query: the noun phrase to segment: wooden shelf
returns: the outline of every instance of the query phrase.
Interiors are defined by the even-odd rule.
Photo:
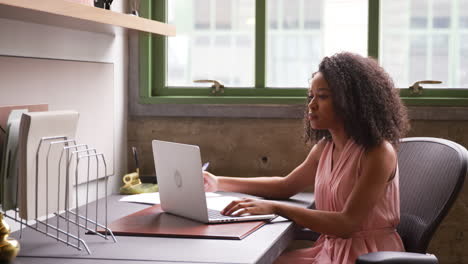
[[[108,33],[113,32],[113,26],[117,26],[166,36],[175,36],[176,30],[174,26],[163,23],[126,14],[119,13],[103,9],[67,1],[65,0],[0,0],[0,18],[12,19],[75,29],[87,31]]]

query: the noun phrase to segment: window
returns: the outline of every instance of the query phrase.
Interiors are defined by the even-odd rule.
[[[266,83],[267,87],[278,88],[305,87],[307,78],[317,63],[322,52],[321,33],[323,1],[304,1],[296,0],[284,1],[274,0],[267,2],[267,41],[266,70],[267,68]]]
[[[254,82],[255,34],[255,1],[249,0],[238,0],[234,1],[228,0],[168,0],[168,23],[176,25],[178,33],[176,37],[168,38],[167,43],[168,50],[167,61],[167,86],[177,88],[184,87],[209,86],[206,84],[195,84],[193,80],[208,79],[214,79],[229,87],[253,87]]]
[[[155,36],[141,38],[143,43],[142,66],[143,70],[142,93],[144,102],[201,103],[304,103],[304,96],[308,87],[311,74],[315,71],[322,57],[344,50],[350,50],[367,56],[367,2],[360,0],[267,0],[180,0],[150,1],[142,1],[142,15],[145,8],[149,17],[176,25],[178,36],[166,38]],[[208,84],[193,83],[193,80],[208,79],[220,81],[225,86],[224,93],[216,95],[212,94]],[[344,15],[348,19],[343,21]],[[145,68],[146,63],[151,66]]]
[[[174,24],[177,29],[177,37],[142,36],[141,67],[143,71],[140,94],[144,103],[304,103],[304,95],[309,85],[310,77],[323,57],[344,50],[366,55],[378,56],[382,66],[390,73],[398,87],[406,88],[415,81],[426,79],[442,80],[443,84],[424,90],[424,98],[429,96],[458,98],[456,104],[466,104],[467,100],[464,89],[448,89],[468,87],[468,62],[460,59],[468,54],[468,48],[464,44],[468,39],[468,7],[468,0],[416,0],[412,1],[342,0],[178,0],[154,1],[144,0],[142,4],[142,14],[154,19]],[[224,93],[212,94],[209,84],[192,82],[201,79],[217,80],[225,86]],[[402,96],[416,98],[406,89],[401,89]]]
[[[429,88],[425,92],[425,97],[436,93],[443,96],[466,97],[467,80],[468,68],[463,59],[467,52],[466,41],[468,34],[468,10],[468,0],[419,0],[407,1],[399,0],[397,1],[381,1],[381,32],[380,61],[383,67],[387,69],[398,87],[407,87],[416,81],[429,79],[442,81],[442,84],[424,85],[424,88]]]
[[[452,23],[452,5],[454,1],[448,0],[415,0],[413,1],[383,1],[381,16],[382,25],[381,36],[382,49],[381,60],[382,64],[391,74],[399,87],[406,87],[418,80],[432,79],[442,81],[441,85],[427,85],[427,88],[436,87],[460,87],[459,77],[455,75],[454,69],[459,68],[455,60],[458,56],[456,43],[459,39],[460,31],[456,23]],[[457,20],[454,15],[453,20]],[[393,54],[401,54],[396,56]]]

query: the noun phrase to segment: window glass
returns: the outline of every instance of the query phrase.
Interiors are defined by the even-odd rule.
[[[449,28],[450,26],[451,1],[452,0],[432,0],[433,2],[433,18],[432,16],[433,23],[433,27],[436,28]]]
[[[232,17],[231,15],[232,13],[231,3],[234,3],[234,1],[226,0],[219,0],[215,1],[216,10],[215,14],[216,18],[216,29],[231,29]]]
[[[458,77],[459,77],[460,87],[468,87],[468,59],[461,59],[460,66],[460,73]],[[459,55],[460,58],[468,58],[468,45],[465,44],[468,43],[468,34],[463,34],[460,40],[460,47],[461,47]]]
[[[192,80],[203,79],[214,79],[229,87],[254,87],[254,59],[255,1],[247,0],[168,0],[168,23],[177,26],[177,37],[167,37],[167,86],[184,87],[206,86],[208,84],[195,84]]]
[[[283,10],[282,23],[284,29],[298,29],[299,25],[299,14],[300,9],[299,4],[300,0],[286,0],[288,1],[283,1],[279,2],[281,5],[280,10]]]
[[[459,24],[460,22],[460,27],[464,29],[468,29],[468,0],[459,0],[459,5],[458,9],[460,13]]]
[[[448,50],[449,46],[449,39],[447,34],[441,34],[432,36],[432,65],[433,65],[431,74],[430,78],[442,81],[444,83],[448,83],[449,79],[449,54]]]
[[[304,18],[304,28],[309,29],[319,29],[321,24],[321,20],[322,4],[320,1],[304,1],[304,6],[302,10],[302,11]]]
[[[270,0],[267,2],[268,14],[268,21],[269,29],[278,29],[279,17],[279,1],[281,0]]]
[[[410,15],[410,27],[415,29],[420,28],[426,28],[428,24],[428,20],[427,16],[428,12],[428,1],[415,0],[413,1],[409,1],[410,3],[409,11]],[[382,12],[387,12],[387,10],[382,8]],[[392,10],[393,12],[397,12],[401,10]],[[400,8],[404,8],[406,7],[400,6]]]
[[[424,88],[468,88],[466,81],[466,66],[462,56],[466,51],[462,40],[466,30],[464,21],[468,21],[467,0],[460,0],[458,9],[452,5],[458,1],[444,0],[394,0],[392,1],[381,1],[380,22],[380,36],[379,59],[381,64],[390,74],[393,78],[397,87],[402,88],[408,87],[416,81],[432,79],[442,81],[442,84],[434,85],[423,85]],[[455,23],[451,21],[460,21]]]
[[[411,38],[409,54],[410,54],[409,66],[410,72],[409,77],[410,83],[406,86],[408,86],[415,82],[415,81],[428,79],[426,72],[427,64],[426,66],[427,50],[427,37],[424,35],[412,35]]]
[[[367,35],[368,5],[367,1],[357,0],[276,0],[267,0],[267,7],[267,77],[267,87],[276,88],[287,88],[308,87],[308,82],[313,72],[317,70],[318,64],[323,57],[342,51],[351,51],[367,56]]]
[[[193,16],[194,20],[194,27],[199,30],[202,29],[209,29],[210,25],[210,0],[193,0],[195,5],[194,8]],[[169,3],[169,10],[172,11],[172,7],[174,7],[174,3]],[[175,13],[176,12],[171,12],[171,13]]]

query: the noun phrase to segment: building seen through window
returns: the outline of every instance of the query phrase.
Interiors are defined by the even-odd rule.
[[[168,0],[168,22],[177,26],[178,33],[176,38],[168,38],[168,71],[167,86],[206,86],[206,84],[194,84],[192,80],[201,79],[215,79],[228,86],[247,87],[252,87],[254,82],[255,14],[255,1],[247,0],[238,0],[234,1],[228,0]]]
[[[380,61],[382,66],[387,69],[395,81],[397,87],[404,88],[419,80],[431,79],[443,81],[441,85],[424,85],[425,88],[468,88],[468,64],[465,59],[468,54],[468,0],[414,0],[410,1],[402,0],[381,1],[380,49]]]
[[[265,35],[265,44],[266,62],[255,62],[255,20],[255,0],[168,0],[168,22],[177,26],[177,36],[168,38],[167,72],[166,85],[170,87],[187,87],[206,86],[206,84],[193,84],[194,79],[216,79],[228,87],[253,88],[255,83],[255,63],[265,63],[266,88],[305,88],[309,85],[308,81],[322,58],[344,50],[354,52],[367,56],[368,24],[368,1],[356,0],[266,0],[266,26],[261,33]],[[393,0],[380,2],[380,12],[379,61],[394,79],[397,87],[404,88],[419,80],[431,79],[443,81],[441,85],[425,85],[426,88],[468,88],[468,60],[462,59],[468,56],[468,0]]]
[[[197,79],[215,79],[230,87],[254,87],[255,77],[255,0],[168,0],[168,22],[177,26],[177,37],[168,38],[167,77],[167,87],[177,87],[198,86],[191,81]],[[309,79],[323,56],[346,50],[357,52],[363,55],[367,55],[367,1],[357,0],[344,1],[340,0],[267,0],[265,33],[266,37],[266,86],[273,88],[307,88]]]

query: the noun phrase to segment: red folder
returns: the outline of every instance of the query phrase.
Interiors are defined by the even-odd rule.
[[[241,240],[265,224],[265,221],[238,222],[234,223],[210,224],[206,224],[170,214],[163,212],[159,204],[121,218],[111,223],[109,227],[115,235],[144,236],[184,237],[211,238],[226,239]],[[103,232],[103,230],[98,231]]]

